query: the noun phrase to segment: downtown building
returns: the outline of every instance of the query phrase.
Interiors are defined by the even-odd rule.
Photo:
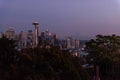
[[[27,47],[27,33],[23,31],[21,31],[19,35],[18,42],[18,46],[21,50],[22,49]]]
[[[1,31],[0,33],[0,37],[1,39],[4,35]]]
[[[5,34],[6,38],[8,38],[10,40],[14,40],[15,38],[15,32],[13,28],[9,28],[6,32]]]

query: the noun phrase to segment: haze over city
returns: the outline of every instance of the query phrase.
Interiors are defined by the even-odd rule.
[[[32,24],[33,21],[38,21],[40,24],[40,29],[43,31],[47,29],[49,29],[51,32],[59,34],[62,37],[67,36],[71,36],[78,37],[82,39],[87,39],[91,38],[97,34],[115,34],[120,35],[120,0],[0,0],[0,31],[4,32],[10,27],[14,27],[17,33],[23,30],[35,29],[34,28]]]

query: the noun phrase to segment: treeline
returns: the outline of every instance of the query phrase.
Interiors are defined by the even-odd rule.
[[[100,77],[100,80],[120,80],[120,36],[114,35],[97,35],[95,39],[91,39],[87,44],[86,42],[86,51],[90,54],[87,57],[87,63],[92,64],[90,65],[94,65],[95,75],[94,73],[95,77],[96,75],[95,80],[99,80]]]
[[[52,46],[49,48],[44,47],[42,48],[36,47],[38,48],[27,48],[23,50],[19,51],[18,52],[15,48],[15,41],[6,39],[5,37],[0,39],[0,80],[88,80],[88,79],[90,80],[90,77],[86,70],[81,67],[81,66],[83,62],[82,58],[74,57],[67,51],[62,51],[57,47]]]
[[[97,35],[95,39],[92,39],[86,43],[86,46],[85,51],[89,53],[86,58],[87,59],[83,59],[79,57],[74,57],[67,51],[62,51],[57,47],[51,45],[50,47],[46,47],[47,43],[43,48],[40,48],[39,46],[35,48],[27,48],[20,51],[19,51],[15,49],[16,45],[15,42],[17,41],[9,40],[4,37],[0,39],[0,80],[94,80],[99,80],[100,77],[100,80],[119,80],[120,78],[120,36],[112,35]],[[88,64],[90,65],[84,68],[81,66],[84,64]]]

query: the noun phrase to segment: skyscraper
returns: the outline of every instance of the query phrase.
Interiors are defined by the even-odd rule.
[[[14,29],[10,27],[6,32],[6,38],[11,39],[9,40],[14,39],[15,39],[15,33]]]
[[[1,31],[0,33],[0,38],[2,38],[3,37],[3,33]]]
[[[34,45],[34,35],[32,30],[28,30],[27,39],[27,47],[33,47]]]
[[[21,48],[25,48],[27,45],[27,33],[23,31],[22,30],[19,36],[19,47]]]
[[[76,38],[75,43],[75,48],[78,48],[76,49],[80,48],[80,40],[77,40]]]
[[[72,48],[71,41],[71,37],[68,37],[67,40],[67,49],[71,49]]]

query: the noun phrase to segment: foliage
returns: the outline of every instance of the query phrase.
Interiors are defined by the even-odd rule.
[[[69,52],[66,52],[62,51],[57,47],[52,46],[49,48],[44,47],[42,48],[37,47],[35,48],[27,48],[20,51],[17,51],[15,50],[14,41],[3,38],[4,39],[0,39],[0,80],[86,80],[90,77],[89,76],[85,70],[81,67],[81,64],[80,59],[75,57],[71,56]]]
[[[91,54],[88,55],[88,60],[90,63],[97,64],[101,63],[101,61],[113,61],[116,57],[116,55],[120,53],[119,51],[120,47],[120,36],[113,35],[111,36],[98,35],[97,34],[96,39],[91,39],[86,45],[86,51]]]
[[[104,78],[103,80],[106,78],[105,77],[117,76],[115,74],[116,72],[114,70],[114,66],[113,68],[115,62],[119,63],[120,59],[120,36],[112,35],[105,36],[103,35],[98,35],[97,34],[96,39],[92,39],[87,43],[86,44],[86,51],[90,54],[87,56],[87,60],[89,64],[93,64],[94,66],[94,75],[99,75],[100,73],[101,78]],[[99,72],[99,73],[97,72],[98,70]]]

